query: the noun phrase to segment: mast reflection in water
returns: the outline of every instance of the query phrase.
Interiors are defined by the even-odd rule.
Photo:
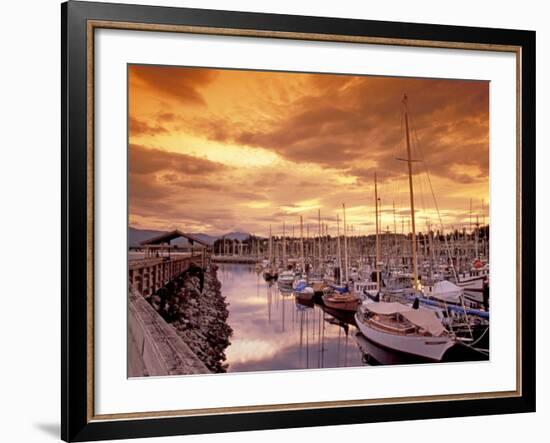
[[[292,293],[282,293],[276,283],[271,285],[265,282],[261,275],[256,274],[253,266],[238,264],[219,264],[218,277],[222,285],[221,291],[229,304],[229,316],[228,321],[234,332],[231,338],[231,344],[226,351],[229,372],[324,368],[353,367],[365,365],[364,359],[355,339],[356,328],[344,319],[338,319],[317,305],[304,306],[298,303]]]

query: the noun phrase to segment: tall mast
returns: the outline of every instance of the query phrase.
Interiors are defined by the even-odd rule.
[[[308,263],[309,261],[310,253],[311,251],[309,239],[309,223],[307,223],[306,226],[306,255],[308,259]],[[313,257],[313,264],[314,262],[314,255]],[[314,254],[314,249],[313,252]]]
[[[283,239],[282,243],[283,251],[282,253],[283,257],[283,267],[287,268],[286,267],[286,236],[285,225],[285,221],[283,221]]]
[[[303,231],[303,219],[301,215],[300,216],[300,248],[301,258],[302,268],[302,272],[305,272],[305,268],[304,251]]]
[[[479,239],[479,217],[480,216],[476,215],[475,235],[474,237],[475,243],[475,258],[478,259],[480,258],[479,253],[479,247],[478,243]]]
[[[342,280],[342,268],[341,249],[340,238],[339,219],[339,215],[337,212],[337,255],[339,271],[339,279],[338,284],[341,284]]]
[[[343,221],[344,227],[343,225],[344,233],[344,261],[345,259],[344,266],[345,266],[344,273],[346,284],[348,283],[348,260],[347,239],[347,228],[346,219],[345,204],[342,204],[343,210]]]
[[[376,256],[375,261],[376,259],[375,267],[377,282],[377,291],[381,290],[380,289],[380,271],[379,267],[380,259],[380,250],[379,227],[379,210],[378,206],[379,202],[377,187],[377,177],[376,172],[374,176],[375,190],[375,208],[376,240]]]
[[[470,197],[469,214],[469,231],[470,237],[471,239],[472,229],[472,200]]]
[[[412,164],[410,140],[409,127],[407,104],[408,100],[407,95],[404,94],[403,102],[404,106],[406,135],[407,155],[408,173],[409,177],[410,199],[411,218],[412,236],[412,249],[413,271],[413,285],[416,290],[418,287],[418,276],[417,253],[416,235],[415,222],[414,193],[412,175]]]
[[[296,242],[295,231],[295,226],[293,223],[292,228],[292,248],[291,253],[292,251],[292,256],[294,257],[298,254],[298,250]]]
[[[395,250],[394,253],[397,254],[397,227],[396,216],[395,205],[395,201],[392,202],[393,212],[393,220],[394,228],[393,232],[394,236],[394,246]]]
[[[269,262],[271,267],[273,265],[272,260],[273,247],[272,242],[272,236],[271,225],[269,225]]]
[[[321,220],[320,209],[318,209],[318,232],[319,240],[318,244],[319,260],[319,271],[321,271],[322,255],[322,239],[321,224]]]

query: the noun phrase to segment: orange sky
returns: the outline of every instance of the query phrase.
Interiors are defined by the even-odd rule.
[[[469,206],[472,198],[474,218],[488,222],[489,180],[489,83],[481,81],[471,81],[271,72],[131,65],[129,69],[129,201],[131,226],[146,229],[180,229],[184,231],[217,234],[240,230],[265,236],[271,223],[275,234],[280,232],[284,220],[287,226],[297,225],[301,214],[306,224],[316,222],[318,208],[334,233],[336,216],[345,202],[347,220],[356,233],[371,233],[374,229],[373,173],[378,175],[382,212],[382,226],[393,228],[393,206],[395,202],[398,233],[409,224],[407,164],[396,159],[406,157],[402,96],[408,94],[413,158],[425,160],[414,164],[417,214],[417,226],[424,231],[429,223],[435,228],[439,224],[426,171],[427,167],[445,228],[467,226],[470,218]]]

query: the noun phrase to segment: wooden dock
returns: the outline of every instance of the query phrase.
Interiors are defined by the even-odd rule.
[[[206,254],[190,255],[183,254],[178,256],[137,259],[129,261],[128,278],[129,289],[128,300],[128,377],[176,375],[210,373],[208,369],[179,335],[172,325],[168,324],[162,317],[145,299],[186,271],[191,265],[206,266],[208,258]]]
[[[139,260],[133,260],[129,262],[128,275],[128,284],[130,289],[134,288],[144,297],[150,296],[188,269],[191,264],[198,265],[204,269],[209,258],[204,254],[198,254],[196,255],[184,255],[168,257],[150,258]]]

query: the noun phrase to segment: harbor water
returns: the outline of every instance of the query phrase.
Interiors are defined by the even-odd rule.
[[[221,283],[221,291],[229,305],[229,316],[227,320],[233,331],[226,353],[229,372],[356,367],[371,365],[417,364],[427,362],[384,349],[365,339],[355,326],[353,314],[332,310],[322,305],[321,301],[305,305],[300,303],[291,292],[282,292],[277,283],[269,283],[264,280],[262,274],[256,272],[253,265],[225,263],[219,265],[218,278]],[[457,361],[480,360],[479,356],[460,350],[453,353],[443,361]]]
[[[272,284],[265,282],[262,276],[255,271],[254,266],[241,264],[221,264],[218,271],[222,294],[229,304],[229,315],[228,322],[233,329],[230,346],[226,349],[228,372],[349,367],[364,365],[362,355],[354,338],[356,331],[355,327],[336,319],[322,310],[319,305],[313,304],[306,306],[299,304],[292,293],[284,293],[279,290],[277,283]]]

